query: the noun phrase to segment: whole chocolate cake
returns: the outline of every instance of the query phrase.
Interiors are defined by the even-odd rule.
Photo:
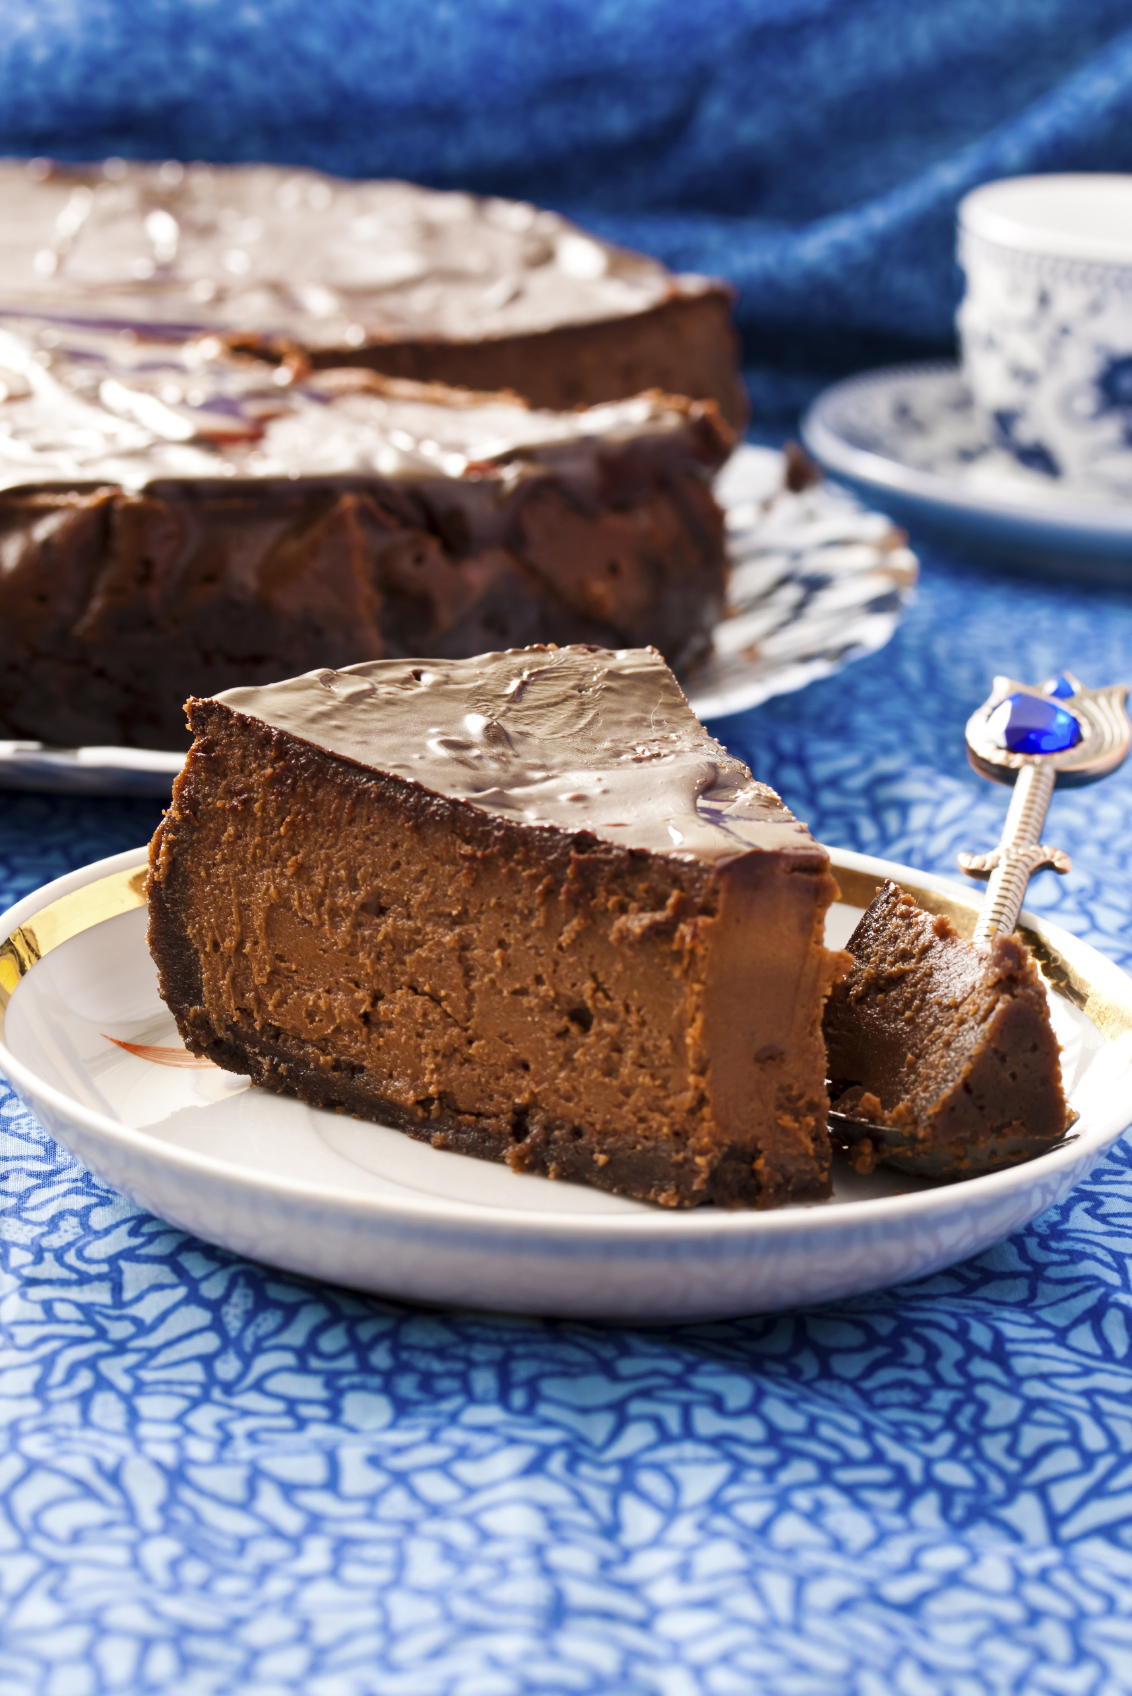
[[[597,240],[558,215],[524,203],[430,190],[395,181],[352,181],[276,166],[152,165],[113,160],[90,166],[0,160],[0,308],[81,321],[172,328],[183,334],[212,330],[280,338],[307,351],[317,365],[364,365],[392,376],[484,390],[512,389],[542,408],[561,410],[631,396],[650,388],[715,401],[733,425],[742,425],[747,411],[727,286],[699,276],[675,276],[656,261]]]
[[[678,668],[705,653],[724,600],[724,525],[708,483],[733,441],[713,404],[650,394],[573,413],[535,412],[513,395],[473,395],[345,368],[311,373],[298,355],[281,363],[234,352],[217,337],[194,342],[9,320],[0,343],[0,734],[64,745],[115,743],[154,748],[185,747],[184,699],[305,669],[398,655],[460,656],[536,640],[658,645]]]
[[[824,1015],[832,1104],[837,1112],[878,1127],[866,1150],[857,1144],[857,1163],[867,1168],[874,1158],[926,1175],[956,1179],[1014,1164],[1046,1149],[1066,1134],[1069,1112],[1062,1088],[1058,1045],[1052,1028],[1044,982],[1020,937],[1000,934],[981,947],[962,938],[946,916],[927,913],[892,881],[879,890],[848,943],[853,968],[832,992]]]
[[[675,1207],[708,1202],[764,1207],[825,1196],[829,1188],[822,1003],[843,958],[823,949],[823,916],[836,891],[825,852],[777,798],[702,729],[658,653],[533,647],[460,661],[378,661],[189,703],[195,741],[150,852],[150,941],[164,996],[190,1049],[267,1087],[398,1127],[442,1147]]]

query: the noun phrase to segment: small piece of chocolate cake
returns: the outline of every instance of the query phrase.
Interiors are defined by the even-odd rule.
[[[947,917],[927,914],[892,882],[884,883],[846,946],[854,961],[851,972],[833,989],[824,1016],[832,1109],[884,1131],[865,1152],[865,1165],[874,1153],[896,1167],[942,1177],[971,1176],[1032,1157],[1065,1135],[1069,1114],[1061,1083],[1059,1048],[1051,1026],[1045,986],[1023,942],[1015,935],[999,935],[986,947],[964,940]]]
[[[731,424],[742,427],[748,412],[728,284],[697,275],[675,275],[655,259],[605,243],[553,212],[526,203],[423,188],[406,182],[346,180],[294,167],[131,162],[71,163],[0,161],[0,300],[5,308],[55,319],[193,334],[208,331],[273,337],[303,351],[319,366],[361,365],[393,377],[486,390],[512,389],[537,407],[559,410],[632,396],[650,388],[716,402]]]
[[[538,647],[453,662],[379,661],[189,703],[195,741],[151,849],[150,940],[164,996],[190,1049],[269,1088],[393,1125],[435,1145],[675,1207],[708,1202],[766,1207],[827,1194],[829,1161],[820,1012],[840,957],[823,949],[823,916],[836,891],[825,852],[776,797],[704,731],[656,651]]]
[[[578,412],[536,412],[514,395],[481,395],[390,380],[363,370],[308,371],[299,358],[281,364],[234,353],[215,337],[192,343],[8,320],[0,335],[0,734],[57,744],[114,743],[159,749],[185,747],[184,699],[288,676],[305,669],[400,655],[462,656],[537,641],[657,646],[681,670],[705,654],[723,605],[726,564],[723,520],[709,485],[733,441],[713,404],[650,394]]]

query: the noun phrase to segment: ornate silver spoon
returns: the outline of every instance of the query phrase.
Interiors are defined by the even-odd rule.
[[[1014,931],[1030,876],[1048,865],[1063,875],[1071,870],[1069,855],[1041,843],[1040,836],[1055,785],[1078,786],[1097,781],[1118,769],[1132,745],[1132,729],[1126,708],[1127,685],[1117,685],[1098,690],[1087,690],[1072,673],[1064,672],[1034,688],[1003,676],[996,677],[991,696],[970,718],[965,731],[968,756],[975,769],[990,780],[1015,786],[998,847],[987,855],[960,854],[958,864],[970,877],[990,879],[972,940],[984,943],[1000,932]]]
[[[1087,690],[1071,672],[1064,672],[1034,687],[1003,676],[996,677],[990,698],[970,717],[965,731],[968,756],[975,769],[991,780],[1015,787],[998,847],[987,855],[960,854],[959,865],[969,875],[990,880],[972,940],[985,945],[998,933],[1014,932],[1030,878],[1036,870],[1049,866],[1063,874],[1071,870],[1069,855],[1041,843],[1041,832],[1055,785],[1078,786],[1098,780],[1119,768],[1132,746],[1132,729],[1126,708],[1127,685],[1117,685],[1098,690]],[[886,1149],[900,1149],[905,1133],[830,1111],[830,1127],[842,1141],[852,1144],[869,1137],[882,1160]],[[913,1163],[903,1156],[901,1164],[929,1176],[949,1175],[929,1153]]]

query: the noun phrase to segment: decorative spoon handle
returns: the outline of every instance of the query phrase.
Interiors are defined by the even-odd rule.
[[[1060,850],[1043,845],[1039,839],[1057,776],[1049,767],[1028,766],[1018,774],[998,848],[988,855],[960,854],[959,866],[972,877],[989,877],[988,886],[973,936],[975,943],[989,942],[1000,931],[1010,935],[1015,930],[1030,877],[1038,870],[1049,865],[1062,874],[1071,871],[1070,858]]]
[[[988,855],[960,854],[959,866],[971,876],[990,880],[972,940],[986,944],[998,933],[1011,934],[1017,925],[1029,878],[1046,865],[1063,874],[1071,870],[1070,856],[1039,841],[1054,786],[1093,782],[1115,770],[1128,755],[1132,730],[1126,709],[1127,685],[1087,691],[1071,673],[1063,673],[1035,688],[998,676],[989,700],[969,719],[966,734],[968,754],[974,769],[994,781],[1015,785],[999,846]]]

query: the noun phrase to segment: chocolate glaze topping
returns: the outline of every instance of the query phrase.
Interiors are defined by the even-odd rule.
[[[341,369],[310,373],[300,362],[278,363],[234,352],[217,336],[182,343],[154,336],[10,319],[0,329],[0,489],[118,485],[135,493],[158,483],[209,480],[270,482],[303,478],[372,479],[465,486],[468,501],[486,519],[495,496],[483,484],[513,486],[551,470],[582,498],[603,499],[634,490],[608,488],[609,465],[642,440],[672,446],[673,460],[686,464],[701,457],[705,471],[717,468],[731,439],[724,425],[707,423],[708,408],[652,393],[571,413],[537,412],[512,395],[480,395],[388,379],[367,371]],[[689,421],[703,420],[702,452],[689,438]]]
[[[675,277],[657,262],[599,241],[559,216],[524,203],[429,190],[401,182],[349,182],[313,172],[268,166],[154,165],[111,160],[94,167],[0,160],[0,299],[18,308],[68,317],[196,329],[232,329],[288,336],[310,350],[360,347],[368,341],[425,335],[456,341],[498,338],[621,317],[717,286],[698,276]]]
[[[224,706],[355,763],[394,774],[425,789],[519,823],[546,825],[681,859],[720,864],[752,849],[818,851],[806,828],[700,725],[660,655],[652,648],[611,651],[579,645],[517,649],[456,661],[380,661],[316,672],[260,688],[234,688],[216,697]]]

